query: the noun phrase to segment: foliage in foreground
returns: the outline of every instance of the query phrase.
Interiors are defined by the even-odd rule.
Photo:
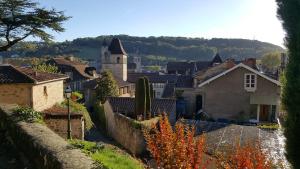
[[[153,130],[144,130],[144,134],[147,144],[147,148],[150,152],[156,163],[159,168],[170,169],[182,169],[180,168],[189,169],[194,169],[207,168],[209,161],[208,157],[205,153],[205,140],[203,136],[194,139],[195,132],[194,128],[185,127],[182,123],[177,123],[175,127],[175,132],[170,124],[166,115],[163,115],[159,122],[158,126],[153,126]]]
[[[52,35],[46,32],[47,31],[63,32],[64,28],[62,27],[62,23],[70,17],[65,16],[63,11],[57,11],[54,9],[49,10],[43,7],[39,7],[38,3],[31,0],[0,0],[0,16],[1,20],[0,25],[0,41],[2,42],[0,45],[0,51],[5,51],[17,43],[30,36],[40,39],[44,41],[49,41],[53,39]]]
[[[233,147],[231,149],[228,153],[220,157],[219,158],[218,168],[231,169],[271,169],[272,165],[271,161],[267,158],[267,154],[263,152],[258,142],[254,143],[248,143],[242,146],[238,143]]]
[[[100,101],[96,101],[96,102],[93,106],[94,111],[92,115],[94,121],[98,128],[99,126],[100,128],[103,132],[106,132],[106,119],[103,105],[100,104]]]
[[[85,123],[85,130],[89,131],[93,126],[94,125],[89,114],[89,113],[84,105],[80,103],[78,103],[74,101],[70,100],[70,111],[76,112],[80,112],[84,115],[83,116]],[[60,106],[62,106],[66,108],[68,106],[68,102],[65,100],[66,101],[62,102]]]
[[[300,5],[299,0],[276,0],[278,6],[278,10],[277,12],[279,17],[282,21],[283,27],[286,31],[286,35],[285,42],[288,49],[288,53],[289,61],[285,73],[286,80],[284,86],[283,85],[282,102],[287,112],[286,122],[284,123],[285,127],[284,134],[286,138],[286,155],[288,160],[292,165],[296,169],[300,169],[300,148],[299,144],[300,136],[300,98],[300,38]]]
[[[36,111],[29,107],[18,107],[14,109],[12,110],[14,111],[12,111],[15,118],[15,120],[19,121],[32,122],[30,123],[36,122],[41,123],[43,122],[43,118],[41,112]]]
[[[84,153],[88,155],[94,160],[98,163],[104,168],[111,169],[141,169],[143,168],[141,164],[138,161],[126,154],[118,151],[112,147],[107,146],[99,144],[92,142],[76,140],[69,140],[70,144],[71,144],[77,148],[81,149]]]
[[[255,142],[255,144],[246,144],[242,146],[239,144],[233,145],[227,153],[216,152],[214,156],[217,159],[211,159],[207,153],[206,155],[206,150],[205,135],[195,138],[194,136],[195,132],[194,128],[187,127],[181,123],[176,123],[174,131],[165,114],[163,115],[157,126],[153,126],[153,130],[144,130],[144,134],[147,144],[147,148],[159,168],[170,169],[191,169],[210,168],[233,169],[272,169],[272,162],[267,158],[267,154],[262,151],[259,143]]]

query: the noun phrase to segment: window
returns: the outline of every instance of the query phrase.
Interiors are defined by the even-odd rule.
[[[245,90],[249,91],[253,91],[252,92],[256,90],[256,86],[257,86],[256,82],[257,78],[256,79],[256,74],[245,74],[244,84]]]
[[[44,86],[43,91],[44,89],[44,96],[48,97],[46,96],[48,96],[47,87],[48,86]]]
[[[110,59],[109,56],[108,52],[106,52],[104,53],[105,59],[106,60],[104,61],[109,62]]]
[[[120,63],[120,57],[117,57],[117,63]]]
[[[126,87],[124,87],[123,92],[123,94],[126,94],[128,92],[128,88]]]

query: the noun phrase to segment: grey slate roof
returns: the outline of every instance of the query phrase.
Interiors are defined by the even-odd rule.
[[[125,97],[109,97],[108,96],[107,101],[111,106],[113,110],[113,112],[123,113],[123,114],[127,113],[131,114],[134,113],[135,109],[135,98]],[[158,114],[163,112],[170,113],[176,113],[176,100],[174,99],[153,99],[152,101],[151,112],[154,114]]]
[[[120,54],[127,55],[125,51],[119,38],[113,38],[110,45],[109,45],[108,49],[111,53],[112,54]]]

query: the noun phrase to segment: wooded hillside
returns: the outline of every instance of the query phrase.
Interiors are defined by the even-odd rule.
[[[118,37],[120,38],[127,53],[131,56],[137,55],[142,57],[142,62],[149,64],[163,64],[168,61],[173,60],[210,60],[216,52],[219,52],[223,59],[230,58],[234,58],[238,60],[248,57],[253,57],[258,58],[267,53],[277,51],[282,52],[283,48],[269,43],[261,42],[256,40],[236,39],[225,39],[215,38],[211,39],[176,37],[138,37],[123,35],[119,35],[115,36],[101,36],[94,38],[79,38],[72,41],[68,41],[57,43],[47,44],[32,42],[22,42],[8,52],[2,53],[0,55],[4,56],[10,56],[16,54],[21,56],[36,57],[62,55],[74,55],[85,60],[93,60],[100,56],[101,45],[104,39],[110,40],[114,37]]]

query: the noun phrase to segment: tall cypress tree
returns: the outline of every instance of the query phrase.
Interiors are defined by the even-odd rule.
[[[286,137],[286,154],[287,158],[292,165],[296,169],[300,169],[300,0],[276,0],[278,5],[278,10],[277,12],[279,17],[282,21],[283,26],[286,32],[286,46],[288,49],[289,63],[288,63],[285,75],[286,77],[286,82],[283,87],[282,102],[288,114],[286,120],[284,133]]]
[[[145,93],[146,89],[145,80],[144,78],[139,78],[137,82],[136,82],[135,99],[135,116],[143,114],[146,112],[146,91]]]
[[[146,118],[151,118],[151,100],[152,102],[151,95],[151,89],[148,78],[146,77],[144,77],[145,81],[146,99],[146,116],[143,117]]]

